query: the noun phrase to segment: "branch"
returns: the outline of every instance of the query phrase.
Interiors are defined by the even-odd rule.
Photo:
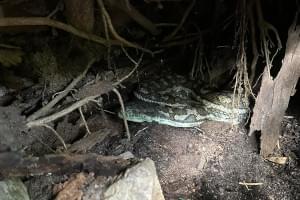
[[[64,91],[63,91],[58,95],[51,101],[45,106],[31,115],[27,118],[27,121],[31,121],[36,119],[49,113],[50,109],[51,109],[61,100],[76,86],[78,82],[82,80],[85,76],[87,72],[92,65],[95,61],[94,59],[90,61],[86,67],[86,69],[77,77],[68,85]]]
[[[115,29],[113,25],[110,17],[104,5],[103,0],[97,0],[97,2],[102,12],[102,15],[104,15],[106,19],[107,24],[110,31],[115,38],[123,44],[124,44],[129,47],[131,47],[142,50],[143,51],[148,53],[153,54],[153,52],[138,45],[128,41],[119,35]]]
[[[0,18],[0,27],[19,26],[48,26],[63,30],[67,32],[71,33],[77,36],[103,45],[108,46],[109,42],[114,45],[121,45],[121,43],[117,41],[114,40],[108,41],[105,39],[96,35],[87,33],[79,30],[70,25],[54,20],[48,18],[40,17],[19,17],[15,18],[13,17],[9,17],[7,18]]]
[[[164,38],[163,41],[167,41],[173,38],[182,27],[183,25],[190,13],[195,4],[196,1],[194,0],[192,0],[191,4],[189,6],[183,16],[183,17],[178,25],[173,32]]]
[[[99,36],[92,34],[87,33],[83,31],[77,29],[70,25],[54,20],[48,18],[40,17],[19,17],[15,18],[13,17],[10,17],[6,18],[0,18],[0,27],[19,26],[48,26],[63,30],[77,36],[100,44],[108,47],[110,45],[124,45],[124,46],[136,48],[148,53],[153,54],[153,52],[149,50],[139,46],[139,45],[131,43],[121,37],[116,37],[116,39],[120,41],[112,40],[107,40]],[[118,35],[114,29],[111,22],[109,18],[107,21],[110,29],[114,31],[113,34],[114,36]],[[106,11],[106,17],[109,16]]]
[[[129,16],[137,23],[145,29],[149,31],[152,35],[157,35],[161,32],[156,28],[158,27],[154,24],[137,10],[137,9],[132,6],[128,0],[119,0],[106,0],[105,2],[107,5],[116,7],[123,11]]]
[[[113,87],[110,82],[103,81],[99,81],[97,84],[98,90],[93,93],[92,91],[91,93],[92,95],[85,97],[66,108],[53,114],[46,117],[31,121],[27,122],[26,126],[30,128],[36,126],[40,126],[41,124],[45,124],[53,121],[64,116],[65,115],[75,110],[93,100],[99,97],[103,94],[108,93],[108,92],[113,90]],[[97,93],[97,94],[94,93],[98,92]]]

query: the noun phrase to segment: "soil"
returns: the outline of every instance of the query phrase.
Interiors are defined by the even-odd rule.
[[[130,2],[126,1],[126,9],[119,5],[113,6],[104,1],[109,13],[106,17],[103,9],[95,9],[95,18],[85,21],[79,20],[80,24],[95,24],[92,32],[100,36],[104,34],[115,40],[107,41],[107,47],[94,43],[95,39],[79,32],[74,36],[72,26],[79,28],[72,22],[70,28],[64,28],[67,32],[49,27],[49,29],[34,26],[34,32],[20,33],[32,29],[31,26],[3,28],[0,62],[0,165],[4,163],[15,169],[15,158],[11,157],[3,162],[1,155],[11,151],[21,156],[33,158],[64,152],[63,143],[68,147],[68,153],[80,154],[93,153],[100,155],[135,155],[136,160],[150,157],[155,163],[160,182],[166,200],[212,200],[217,199],[228,200],[300,200],[300,94],[292,98],[281,127],[282,129],[277,148],[272,156],[284,157],[288,160],[282,164],[275,163],[263,158],[260,153],[259,135],[248,136],[249,127],[234,127],[229,124],[217,122],[206,122],[196,128],[180,128],[148,123],[129,123],[131,134],[131,142],[127,140],[122,120],[111,112],[115,108],[119,109],[119,99],[111,91],[114,86],[120,91],[125,102],[132,97],[132,90],[138,84],[156,73],[161,74],[162,70],[170,67],[174,72],[191,76],[196,81],[202,82],[199,90],[210,88],[221,90],[232,88],[233,80],[237,80],[236,84],[246,88],[248,74],[258,80],[267,62],[265,56],[270,56],[273,65],[271,75],[276,74],[286,59],[285,52],[296,52],[289,49],[289,44],[298,44],[299,34],[288,33],[288,28],[292,22],[299,2],[270,1],[201,1],[176,1],[144,0],[131,2],[146,18],[145,26],[141,24],[143,17],[136,20],[134,12],[129,15]],[[57,102],[55,106],[41,116],[49,116],[77,103],[86,97],[102,95],[97,100],[82,106],[82,113],[77,109],[49,123],[45,126],[25,127],[33,114],[63,92],[73,79],[80,74],[91,60],[95,62],[83,79],[68,91],[68,95]],[[54,199],[60,185],[76,175],[67,172],[63,175],[53,174],[21,177],[32,200],[47,200]],[[46,1],[39,1],[42,5],[33,7],[20,0],[5,4],[10,1],[1,1],[1,6],[6,17],[13,16],[20,11],[14,7],[22,8],[21,16],[28,17],[48,16],[55,21],[67,23],[70,16],[58,5],[47,5]],[[103,188],[121,176],[109,177],[97,176],[97,187]],[[161,32],[157,35],[147,27],[153,20]],[[152,50],[151,54],[132,48],[136,43]],[[88,12],[77,13],[73,12],[75,18],[81,19]],[[291,36],[297,36],[296,42],[284,42]],[[274,110],[283,106],[281,97],[276,99],[280,101]],[[256,95],[261,81],[252,89]],[[244,67],[252,63],[256,70]],[[296,83],[298,73],[291,73]],[[256,47],[260,58],[255,61]],[[287,92],[283,86],[279,94]],[[282,41],[282,45],[276,44],[278,38]],[[91,176],[96,170],[87,170]],[[108,21],[108,29],[102,22]],[[267,101],[263,108],[271,106]],[[91,132],[91,136],[86,136],[87,130]],[[86,10],[92,10],[91,3]],[[292,87],[295,83],[283,85]],[[294,89],[299,91],[300,83]],[[265,23],[264,27],[260,26],[261,21]],[[53,133],[59,134],[61,140]],[[289,65],[295,68],[300,65]],[[289,83],[288,78],[283,82]],[[35,119],[41,119],[39,115]]]
[[[149,157],[155,161],[160,182],[165,196],[166,200],[193,199],[203,199],[207,200],[214,199],[256,199],[265,200],[300,199],[300,167],[299,163],[300,153],[300,137],[299,114],[297,108],[299,101],[293,99],[291,108],[288,112],[282,125],[282,133],[279,144],[279,149],[275,152],[275,156],[283,156],[288,157],[288,161],[283,166],[263,159],[259,154],[258,147],[253,138],[248,137],[246,129],[237,127],[233,127],[229,124],[217,122],[205,122],[198,128],[178,128],[155,124],[145,124],[129,123],[132,139],[129,144],[122,134],[123,121],[113,116],[95,115],[87,116],[91,131],[102,129],[104,130],[111,129],[113,134],[89,150],[91,152],[107,155],[117,155],[129,151],[139,158]],[[17,99],[14,103],[0,107],[1,134],[2,138],[0,145],[6,144],[14,150],[23,150],[34,155],[42,155],[53,152],[49,149],[54,149],[61,145],[60,141],[49,130],[40,128],[24,132],[22,123],[25,119],[21,112],[29,105],[22,103]],[[66,180],[66,176],[52,176],[29,177],[24,181],[33,200],[49,199],[53,198],[53,185]],[[82,129],[83,125],[78,114],[73,113],[62,120],[58,121],[55,127],[67,143],[73,143],[82,137]],[[257,185],[247,185],[247,183],[256,183]]]
[[[297,156],[293,158],[284,166],[280,166],[264,160],[258,153],[256,147],[246,134],[244,129],[235,128],[227,124],[215,122],[208,122],[201,125],[201,130],[176,128],[161,125],[140,126],[135,128],[142,131],[138,132],[139,141],[133,146],[133,153],[138,157],[149,157],[155,161],[160,180],[166,199],[300,199],[299,191],[300,187],[298,183],[300,172],[297,160]],[[294,135],[293,139],[298,138],[300,129],[297,124],[297,132],[285,132],[285,135],[280,139],[283,141],[289,140],[291,142],[290,134]],[[287,145],[283,144],[287,149],[281,149],[282,153],[299,149],[296,143]],[[241,183],[262,183],[258,186],[246,186]],[[149,127],[144,131],[145,126]]]

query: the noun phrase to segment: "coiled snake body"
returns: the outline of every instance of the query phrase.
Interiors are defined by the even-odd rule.
[[[233,106],[233,100],[236,99],[232,93],[228,91],[217,92],[213,92],[202,95],[199,95],[195,92],[197,88],[193,82],[189,81],[184,77],[179,75],[168,75],[161,77],[152,77],[151,80],[142,82],[135,92],[134,91],[135,100],[125,104],[125,113],[127,120],[135,122],[155,122],[162,124],[178,127],[192,127],[197,126],[208,120],[226,122],[234,124],[238,124],[244,121],[247,116],[248,110],[248,102],[245,98],[236,103],[237,106]],[[119,117],[123,117],[123,113],[119,112]]]

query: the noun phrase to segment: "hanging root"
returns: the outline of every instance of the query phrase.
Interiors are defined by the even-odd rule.
[[[238,18],[240,19],[237,28],[236,35],[235,37],[239,45],[236,64],[237,70],[235,76],[234,94],[237,94],[237,97],[234,95],[236,99],[233,100],[233,106],[237,106],[242,98],[247,98],[250,94],[255,98],[251,88],[252,87],[256,71],[256,67],[259,55],[262,54],[266,63],[266,69],[270,78],[271,76],[270,72],[272,64],[274,58],[282,47],[281,41],[278,33],[274,26],[273,26],[264,20],[260,2],[259,0],[254,1],[248,5],[246,4],[246,0],[243,0],[239,2],[237,10],[241,11],[240,12]],[[248,21],[247,16],[249,16],[250,26],[250,30],[252,50],[253,57],[250,68],[251,72],[250,79],[249,78],[247,66],[247,60],[245,43],[246,39],[247,21]],[[256,36],[255,31],[257,27],[259,31],[260,41],[260,45],[261,46],[257,47],[256,40]],[[270,33],[273,33],[276,39],[276,43],[273,42],[271,36],[270,38]],[[274,53],[269,50],[275,46],[277,47]],[[256,26],[255,21],[259,21]],[[246,11],[248,6],[248,12]],[[257,50],[260,49],[260,52]]]
[[[246,35],[247,25],[246,6],[246,1],[242,0],[238,8],[239,9],[241,10],[239,18],[240,18],[239,24],[237,26],[236,36],[235,37],[239,44],[237,57],[236,64],[237,71],[236,72],[235,77],[234,94],[236,94],[237,93],[239,98],[243,95],[242,94],[243,92],[245,96],[248,96],[251,91],[251,87],[248,76],[247,65],[247,57],[245,48]],[[236,101],[239,102],[240,98]]]
[[[106,9],[104,5],[103,0],[97,0],[97,2],[100,8],[102,13],[102,17],[104,20],[104,24],[106,24],[106,25],[113,36],[115,38],[120,42],[125,45],[129,47],[132,47],[143,51],[148,53],[152,54],[153,52],[138,45],[128,41],[119,35],[115,29],[113,25],[109,14]]]
[[[236,68],[237,70],[234,78],[235,78],[234,90],[233,101],[233,105],[231,106],[239,108],[241,103],[244,99],[248,99],[249,94],[254,95],[252,91],[247,69],[247,60],[245,43],[246,39],[247,22],[247,18],[246,11],[247,9],[245,0],[242,0],[239,5],[238,10],[240,10],[239,16],[237,17],[241,20],[239,20],[239,24],[237,24],[237,29],[235,38],[239,45],[236,63]]]
[[[270,71],[274,57],[276,56],[278,52],[282,47],[281,41],[278,33],[275,27],[266,21],[264,20],[260,2],[259,0],[256,0],[255,3],[257,15],[259,31],[260,32],[261,44],[261,52],[264,56],[265,62],[266,60],[266,65],[269,75],[270,76],[271,76]],[[271,56],[271,52],[269,49],[273,48],[275,45],[270,36],[269,31],[274,34],[277,41],[277,48],[274,54],[272,55]]]

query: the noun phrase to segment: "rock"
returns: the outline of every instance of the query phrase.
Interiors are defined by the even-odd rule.
[[[104,193],[104,199],[109,200],[142,200],[140,199],[147,200],[164,200],[164,196],[163,196],[161,187],[157,176],[156,169],[154,163],[151,159],[145,159],[145,160],[129,169],[125,173],[122,178],[121,178],[110,186]]]
[[[6,179],[8,180],[0,181],[0,199],[3,200],[30,200],[27,190],[27,189],[23,183],[20,179]]]

